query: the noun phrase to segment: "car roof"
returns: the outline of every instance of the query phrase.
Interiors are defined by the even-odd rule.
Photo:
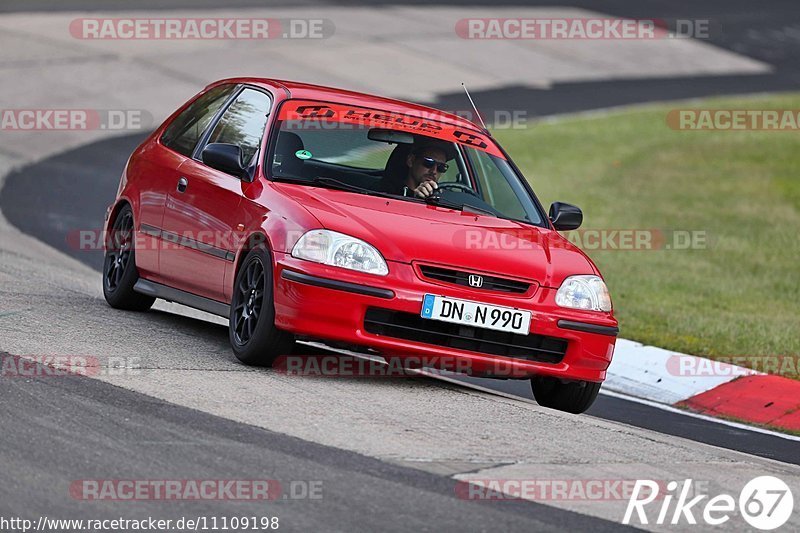
[[[244,83],[269,88],[285,89],[288,98],[336,102],[345,103],[415,116],[421,115],[429,119],[446,123],[455,126],[481,132],[488,133],[485,129],[466,119],[453,114],[430,107],[405,101],[342,89],[300,82],[268,78],[230,78],[213,83],[210,86],[226,83]]]

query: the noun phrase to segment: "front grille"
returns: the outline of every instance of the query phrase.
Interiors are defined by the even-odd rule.
[[[505,278],[483,275],[479,275],[482,280],[482,284],[479,288],[470,284],[470,277],[474,273],[445,268],[426,265],[420,265],[420,271],[424,277],[434,280],[467,287],[477,288],[485,290],[517,294],[524,294],[530,289],[530,283]]]
[[[567,340],[533,334],[523,335],[449,323],[441,321],[423,318],[415,314],[372,307],[367,310],[365,317],[365,328],[368,333],[485,354],[503,356],[547,363],[558,363],[562,361],[567,349]]]

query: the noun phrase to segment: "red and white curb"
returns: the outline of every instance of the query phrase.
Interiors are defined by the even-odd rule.
[[[669,405],[713,417],[733,419],[743,422],[767,426],[775,429],[800,432],[800,381],[781,376],[766,374],[739,366],[675,352],[618,338],[613,359],[603,389],[665,405]]]

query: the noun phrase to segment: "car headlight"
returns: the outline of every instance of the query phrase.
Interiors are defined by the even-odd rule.
[[[318,229],[306,232],[298,241],[293,248],[291,255],[296,258],[382,276],[388,275],[388,268],[385,260],[375,247],[359,239],[334,231]]]
[[[566,278],[557,292],[555,300],[557,305],[563,307],[587,310],[610,312],[613,308],[608,290],[604,282],[600,277],[592,275],[577,275]]]

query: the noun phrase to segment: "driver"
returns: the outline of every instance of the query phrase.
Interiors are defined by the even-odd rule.
[[[438,179],[448,170],[447,156],[444,150],[436,146],[428,145],[413,149],[406,159],[408,171],[404,185],[403,195],[411,194],[418,198],[428,198],[438,187]]]

